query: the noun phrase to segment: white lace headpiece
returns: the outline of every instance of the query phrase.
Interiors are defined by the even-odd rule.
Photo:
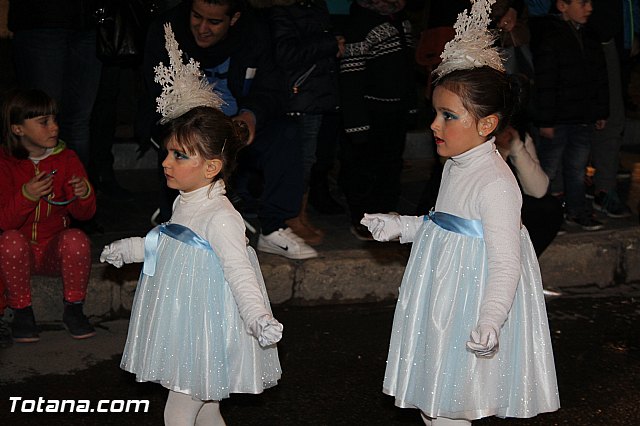
[[[447,42],[441,55],[442,61],[433,73],[439,78],[455,70],[468,69],[484,66],[488,66],[500,71],[504,71],[503,61],[497,49],[494,45],[495,37],[488,28],[490,21],[491,7],[497,0],[473,0],[470,14],[466,9],[459,14],[454,25],[455,33],[454,39]]]
[[[213,90],[213,85],[209,83],[199,68],[199,63],[192,58],[185,64],[182,60],[183,53],[179,48],[170,24],[166,23],[164,27],[165,35],[165,44],[170,62],[168,67],[161,62],[158,66],[154,67],[155,75],[154,81],[162,85],[162,93],[156,98],[157,106],[156,111],[162,115],[160,122],[165,123],[177,117],[198,106],[207,106],[220,109],[224,102],[218,93]]]

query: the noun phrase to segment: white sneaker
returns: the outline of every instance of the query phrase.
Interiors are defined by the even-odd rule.
[[[264,252],[279,255],[288,258],[298,260],[313,258],[317,257],[318,253],[314,249],[304,242],[304,240],[297,235],[289,228],[283,229],[282,228],[267,235],[260,234],[258,241],[257,250]]]

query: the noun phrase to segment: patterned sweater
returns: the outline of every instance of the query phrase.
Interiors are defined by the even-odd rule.
[[[351,7],[349,22],[345,27],[346,47],[340,65],[341,100],[345,131],[352,136],[364,135],[370,128],[369,111],[392,111],[405,110],[409,113],[415,110],[415,93],[413,69],[414,62],[413,41],[410,24],[402,12],[394,15],[382,15],[362,7],[354,2]]]

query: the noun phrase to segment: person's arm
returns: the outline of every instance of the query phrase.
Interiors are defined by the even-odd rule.
[[[509,158],[516,171],[516,174],[521,185],[523,192],[527,195],[537,198],[541,198],[547,193],[549,182],[548,177],[540,165],[532,138],[529,134],[525,135],[524,143],[515,132],[515,138],[511,140]]]
[[[12,38],[13,34],[8,28],[8,16],[9,0],[0,0],[0,39]]]
[[[396,214],[371,214],[365,213],[360,223],[368,228],[375,240],[384,242],[393,240],[399,238],[400,243],[410,243],[414,242],[416,236],[425,219],[424,216],[403,216]]]
[[[556,91],[558,71],[558,66],[557,53],[554,48],[555,42],[553,38],[548,34],[547,25],[540,25],[540,31],[536,33],[532,33],[532,42],[531,46],[535,65],[535,82],[533,95],[536,103],[536,110],[535,121],[537,126],[541,128],[552,129],[555,123],[556,114]],[[549,20],[556,19],[553,17],[538,18],[541,20]],[[554,30],[553,35],[558,34]]]
[[[64,184],[67,199],[76,196],[78,197],[66,207],[72,217],[78,220],[89,220],[95,215],[97,204],[95,192],[88,179],[87,174],[82,164],[74,151],[69,151],[65,163],[65,177],[67,181],[62,183]],[[73,187],[70,184],[73,178],[80,179],[78,187],[86,190],[81,190],[80,194],[76,194]]]
[[[18,229],[23,226],[31,214],[36,208],[39,202],[39,198],[34,198],[24,191],[24,186],[25,182],[16,181],[17,174],[7,165],[9,164],[4,162],[0,166],[0,197],[3,201],[0,205],[0,230]]]
[[[238,104],[238,113],[251,113],[255,119],[255,133],[259,131],[274,118],[284,113],[286,86],[284,75],[276,65],[273,58],[272,46],[269,41],[270,36],[268,30],[260,23],[251,21],[246,23],[244,36],[246,40],[243,51],[231,56],[229,83]],[[248,16],[243,15],[240,19],[253,19]]]
[[[135,263],[139,263],[144,261],[145,245],[145,238],[141,237],[131,237],[115,241],[105,246],[104,247],[99,258],[102,263],[106,262],[118,268],[122,267],[124,264]]]
[[[513,302],[520,275],[520,211],[522,202],[520,191],[514,183],[500,179],[484,187],[480,199],[480,210],[484,239],[488,262],[488,269],[486,286],[481,303],[477,326],[472,332],[472,339],[469,345],[479,356],[489,355],[497,349],[500,331],[507,318]]]
[[[265,299],[259,286],[256,275],[248,256],[244,225],[240,214],[224,214],[211,221],[207,234],[207,238],[222,264],[225,279],[229,284],[238,308],[241,317],[248,331],[257,338],[262,346],[273,344],[280,340],[282,332],[282,325],[275,320],[267,308]]]

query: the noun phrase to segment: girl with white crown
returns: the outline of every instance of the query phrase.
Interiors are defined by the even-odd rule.
[[[399,237],[401,242],[414,242],[402,282],[394,318],[383,391],[395,397],[396,406],[418,408],[426,425],[470,425],[472,420],[489,416],[526,418],[559,409],[559,401],[554,362],[539,266],[527,230],[520,224],[521,193],[511,170],[496,151],[493,137],[505,127],[519,100],[506,74],[487,28],[492,0],[477,0],[468,15],[466,10],[457,18],[455,38],[445,46],[442,64],[437,68],[433,104],[436,116],[431,125],[438,154],[447,158],[435,210],[422,218],[385,214],[365,214],[362,222],[378,241],[387,241]]]
[[[219,410],[219,401],[233,393],[261,393],[265,388],[276,385],[281,373],[276,346],[282,335],[283,326],[273,317],[255,252],[247,246],[243,219],[225,196],[224,180],[232,170],[238,150],[245,145],[248,135],[243,128],[219,111],[221,100],[201,76],[198,66],[193,60],[184,65],[171,28],[167,24],[165,34],[171,63],[170,67],[156,66],[156,81],[163,85],[163,93],[158,99],[158,109],[162,114],[168,155],[162,163],[168,186],[180,191],[170,221],[155,228],[144,238],[136,237],[115,241],[104,248],[100,259],[119,267],[124,263],[145,261],[132,308],[129,330],[121,364],[122,368],[135,374],[138,381],[157,382],[170,390],[164,413],[166,425],[225,424]]]

